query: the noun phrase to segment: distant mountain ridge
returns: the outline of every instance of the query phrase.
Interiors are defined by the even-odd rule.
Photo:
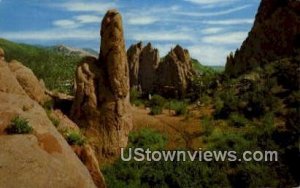
[[[81,57],[90,56],[97,57],[98,55],[98,53],[94,50],[89,48],[85,48],[81,49],[82,48],[76,48],[64,45],[58,45],[50,47],[47,49],[53,50],[55,52],[61,53],[65,55],[77,55]]]
[[[84,54],[88,55],[88,52],[82,53],[72,53],[69,48],[60,48],[64,50],[60,51],[51,47],[40,46],[36,45],[32,45],[17,43],[4,39],[0,39],[0,46],[5,52],[5,58],[7,62],[14,60],[18,61],[25,65],[26,67],[30,68],[39,79],[43,79],[48,89],[53,90],[57,90],[61,92],[70,93],[73,91],[72,84],[74,78],[74,74],[77,64],[84,58],[80,55]]]

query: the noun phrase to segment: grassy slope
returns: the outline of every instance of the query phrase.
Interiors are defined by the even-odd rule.
[[[223,71],[221,65],[220,67],[218,66],[206,66],[201,64],[198,60],[194,59],[192,59],[192,64],[193,68],[197,71],[205,74],[206,75],[212,75],[218,72],[222,72]]]
[[[33,70],[35,74],[39,79],[43,79],[47,87],[52,90],[56,90],[67,93],[71,93],[72,89],[71,85],[73,82],[75,69],[77,64],[81,59],[79,56],[66,56],[62,54],[56,53],[48,49],[41,47],[24,44],[20,44],[9,41],[4,39],[0,39],[0,47],[4,49],[6,59],[8,62],[14,59],[20,61],[26,66]]]

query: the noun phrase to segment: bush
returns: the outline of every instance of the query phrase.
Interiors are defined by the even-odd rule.
[[[141,100],[140,97],[141,99],[141,94],[136,88],[132,88],[130,91],[130,100],[131,104],[133,104],[137,106],[139,106],[143,104],[142,98]]]
[[[207,106],[207,105],[211,104],[212,100],[212,98],[207,95],[204,95],[204,96],[200,98],[201,105],[202,104],[203,104]]]
[[[169,104],[168,108],[175,111],[175,113],[177,116],[182,115],[183,115],[187,114],[188,110],[188,105],[187,103],[183,101],[179,101],[173,100],[174,101],[170,101]]]
[[[229,118],[230,125],[234,126],[235,127],[243,127],[247,125],[248,121],[243,115],[236,113],[232,113]]]
[[[57,127],[59,126],[60,122],[61,121],[57,119],[52,117],[49,117],[49,118],[54,126]]]
[[[151,109],[151,110],[150,114],[152,115],[156,115],[161,114],[163,110],[166,103],[166,100],[161,96],[157,95],[153,95],[152,99],[150,100],[148,104]]]
[[[86,143],[86,139],[79,131],[75,131],[71,130],[73,131],[68,131],[65,135],[65,137],[67,141],[70,145],[77,145],[81,146],[85,144]]]
[[[163,110],[163,108],[159,106],[155,106],[151,107],[150,115],[157,115],[162,114]]]
[[[162,149],[165,147],[166,143],[166,139],[164,136],[157,132],[151,129],[144,128],[137,132],[132,132],[129,136],[129,147],[147,148],[149,148],[153,150]]]
[[[159,95],[153,95],[150,101],[149,102],[149,106],[151,107],[158,106],[163,108],[165,106],[166,102],[165,98]]]
[[[33,130],[33,129],[29,124],[27,120],[21,117],[18,116],[16,117],[11,120],[11,124],[8,126],[6,130],[8,134],[28,134],[32,132]]]
[[[54,102],[51,98],[50,100],[44,102],[43,104],[43,108],[46,110],[48,110],[48,111],[53,109],[54,105]]]
[[[229,89],[231,90],[221,92],[216,98],[216,102],[215,106],[216,110],[214,114],[214,117],[218,119],[224,119],[228,118],[231,112],[239,110],[238,109],[238,98],[235,94],[235,92],[233,89]]]

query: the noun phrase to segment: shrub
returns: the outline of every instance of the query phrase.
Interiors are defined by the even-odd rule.
[[[169,106],[168,108],[175,111],[175,113],[177,116],[182,115],[183,115],[187,114],[188,110],[188,105],[187,103],[183,101],[178,101],[174,100],[169,102]]]
[[[203,129],[203,133],[206,137],[207,136],[211,135],[214,129],[213,120],[210,118],[206,116],[201,120],[201,124]]]
[[[52,117],[49,117],[49,118],[54,126],[57,127],[59,126],[60,122],[61,121],[57,119]]]
[[[67,141],[70,145],[77,145],[81,146],[85,144],[86,143],[86,139],[79,131],[75,131],[71,130],[73,131],[67,131],[67,134],[66,132],[65,137]]]
[[[252,142],[251,140],[245,138],[243,134],[239,133],[230,132],[214,131],[211,135],[208,140],[209,146],[208,148],[211,150],[216,150],[225,151],[234,150],[238,152],[238,153],[242,153],[244,151],[253,149],[251,147],[253,143]]]
[[[231,90],[221,92],[216,98],[216,102],[215,106],[216,110],[214,114],[215,118],[221,119],[225,119],[228,118],[231,112],[239,110],[238,109],[238,98],[235,94],[235,92],[233,89],[229,89]]]
[[[211,97],[207,96],[209,95],[204,95],[204,96],[200,98],[201,105],[202,104],[209,105],[212,101]]]
[[[129,136],[129,147],[147,148],[149,148],[155,150],[159,149],[163,149],[166,144],[166,139],[164,136],[157,132],[151,129],[145,128],[143,129],[142,129],[137,132],[132,132]]]
[[[152,115],[156,115],[161,114],[163,110],[166,103],[166,100],[161,96],[157,95],[153,95],[152,99],[150,100],[148,104],[151,109],[151,110],[150,114]]]
[[[143,102],[141,98],[140,100],[141,94],[136,88],[132,88],[130,91],[130,100],[131,104],[133,104],[137,106],[139,106],[143,104]]]
[[[11,124],[8,126],[6,130],[8,134],[28,134],[32,132],[33,130],[33,129],[29,124],[27,120],[21,117],[18,116],[16,117],[11,120]]]
[[[236,113],[232,113],[229,118],[229,121],[232,126],[237,127],[244,127],[248,122],[248,121],[243,115]]]
[[[43,107],[45,110],[49,110],[53,109],[54,103],[55,102],[51,99],[47,101],[46,100],[43,104]]]
[[[165,98],[159,95],[153,95],[150,101],[149,100],[149,105],[150,107],[157,106],[161,107],[163,108],[166,103],[166,102]]]
[[[163,109],[162,107],[158,106],[155,106],[151,107],[150,115],[158,115],[162,113]]]

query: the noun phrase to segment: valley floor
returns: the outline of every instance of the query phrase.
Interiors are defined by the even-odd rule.
[[[205,107],[198,109],[194,106],[190,106],[190,110],[188,114],[183,116],[175,116],[173,110],[164,110],[162,114],[153,116],[149,115],[150,109],[140,107],[132,106],[133,116],[133,124],[134,126],[133,131],[137,131],[144,128],[149,128],[159,132],[166,137],[168,141],[166,149],[170,149],[187,148],[194,150],[196,150],[203,146],[201,138],[203,131],[201,127],[201,117],[210,115],[213,111],[210,107]]]

